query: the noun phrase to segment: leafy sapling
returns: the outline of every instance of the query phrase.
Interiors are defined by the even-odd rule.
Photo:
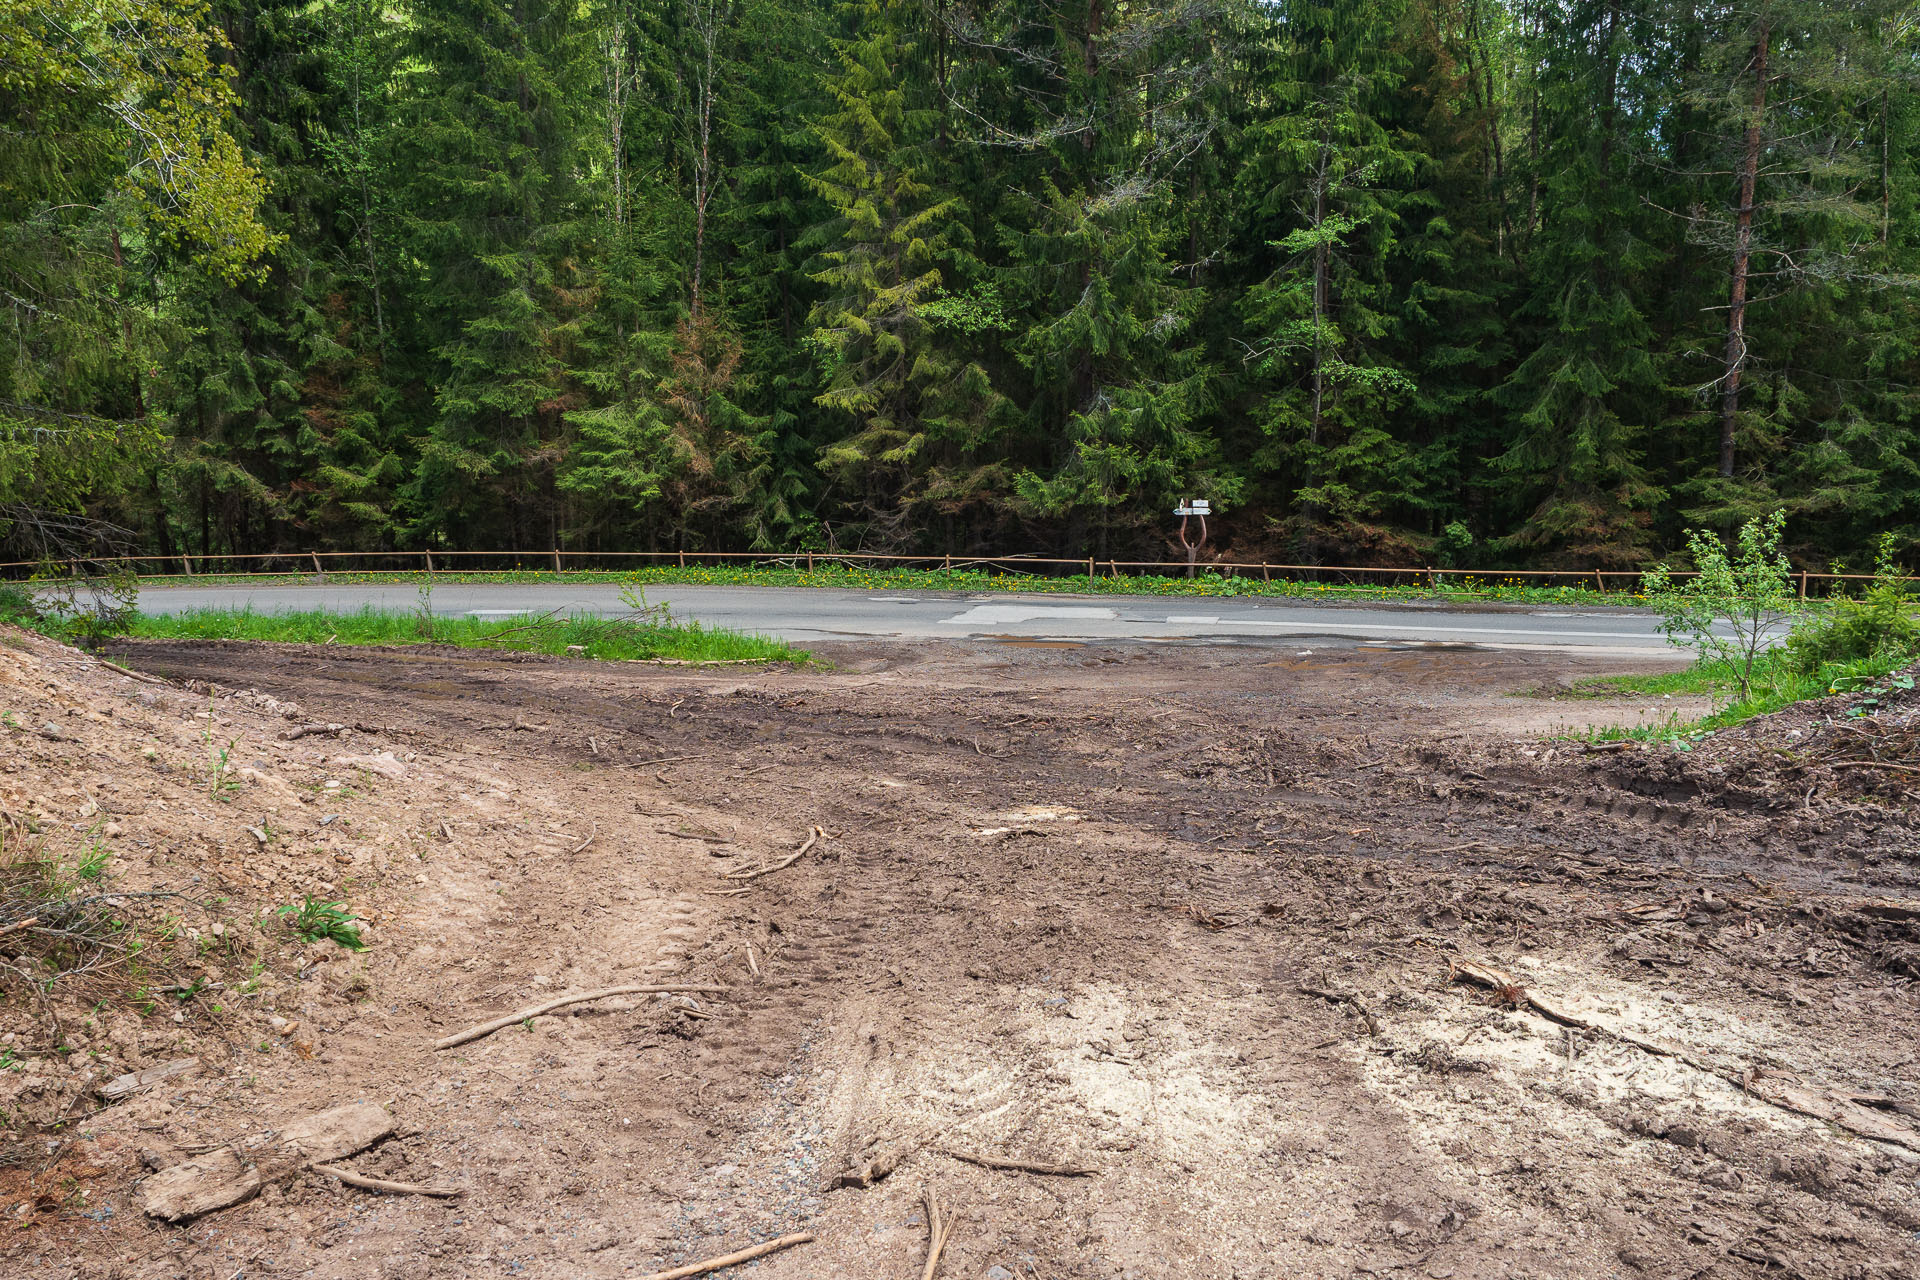
[[[1756,670],[1775,642],[1790,631],[1795,617],[1806,607],[1793,588],[1791,566],[1779,548],[1786,515],[1781,509],[1764,518],[1750,519],[1739,531],[1732,555],[1717,535],[1701,530],[1688,531],[1688,548],[1698,573],[1690,579],[1678,579],[1664,563],[1645,575],[1644,590],[1651,606],[1662,614],[1660,629],[1674,645],[1692,649],[1701,663],[1724,663],[1735,678],[1741,703],[1751,699]]]

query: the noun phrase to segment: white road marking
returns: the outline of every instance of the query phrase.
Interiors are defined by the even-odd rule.
[[[1207,625],[1217,624],[1222,620],[1217,616],[1191,615],[1170,615],[1165,621],[1170,624]]]

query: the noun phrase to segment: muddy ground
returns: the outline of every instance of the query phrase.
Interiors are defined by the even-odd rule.
[[[674,668],[223,644],[126,645],[117,660],[192,685],[176,692],[41,651],[48,677],[125,701],[116,733],[242,735],[248,789],[220,804],[159,800],[122,780],[123,874],[147,884],[197,875],[248,910],[320,889],[374,919],[366,953],[248,938],[263,977],[212,1013],[130,1027],[101,1013],[101,1073],[197,1053],[201,1069],[106,1108],[48,1066],[39,1079],[67,1123],[13,1143],[0,1189],[0,1272],[38,1276],[596,1277],[647,1274],[799,1230],[817,1237],[755,1265],[765,1278],[920,1276],[927,1188],[958,1216],[938,1274],[947,1277],[1910,1277],[1920,1275],[1920,839],[1910,798],[1884,780],[1801,769],[1768,740],[1600,755],[1542,737],[1553,728],[1675,709],[1552,697],[1578,676],[1631,667],[1539,654],[1430,649],[982,644],[822,649],[833,671]],[[401,1132],[350,1163],[364,1174],[463,1187],[459,1199],[377,1195],[304,1173],[239,1206],[169,1227],[139,1212],[140,1179],[209,1147],[355,1099],[385,1103]],[[550,994],[624,983],[725,984],[727,993],[607,999],[439,1053],[434,1039]],[[48,741],[29,767],[111,778],[136,756]],[[277,742],[286,702],[343,737]],[[980,1167],[953,1152],[1085,1168],[1073,1177]],[[1510,973],[1504,994],[1448,978],[1451,958]],[[48,1048],[29,1003],[6,1004],[28,1058]],[[750,881],[723,879],[790,854],[816,825],[827,834],[790,866]],[[836,1175],[898,1160],[873,1186],[834,1187]]]

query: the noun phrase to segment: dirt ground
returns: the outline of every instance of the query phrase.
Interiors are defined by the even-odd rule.
[[[1920,1277],[1920,821],[1897,775],[1806,767],[1791,749],[1832,707],[1696,748],[1590,753],[1549,730],[1691,708],[1558,698],[1571,680],[1631,664],[1476,650],[992,643],[822,649],[834,670],[701,669],[216,643],[123,645],[115,660],[183,685],[139,681],[34,638],[0,650],[0,702],[21,726],[0,740],[0,800],[20,841],[111,841],[113,887],[191,891],[171,963],[210,966],[215,992],[63,1010],[63,1054],[19,982],[1,987],[15,1069],[0,1072],[12,1132],[0,1146],[0,1273],[40,1277],[591,1277],[644,1275],[801,1230],[816,1238],[753,1264],[765,1278],[921,1276],[929,1188],[956,1217],[940,1277],[1038,1277]],[[372,1194],[307,1171],[242,1204],[169,1227],[140,1212],[141,1178],[204,1151],[353,1100],[385,1104],[400,1132],[344,1164],[370,1176],[462,1187],[458,1199]],[[726,992],[607,998],[436,1053],[434,1039],[563,991],[681,981]],[[366,952],[301,942],[263,910],[312,893],[345,899],[370,922]],[[186,1054],[199,1069],[103,1106],[98,1081]],[[1451,959],[1505,970],[1505,992],[1449,979]],[[983,1167],[953,1153],[1079,1167],[1080,1177]],[[788,856],[817,825],[827,834],[790,865],[751,881],[722,877]],[[346,727],[285,742],[288,726],[318,722]],[[840,1175],[898,1164],[870,1186]]]

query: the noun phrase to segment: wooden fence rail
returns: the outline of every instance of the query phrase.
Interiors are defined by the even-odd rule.
[[[0,576],[20,577],[60,568],[82,577],[127,568],[147,577],[324,577],[327,572],[414,573],[528,571],[556,573],[607,571],[610,564],[744,565],[812,570],[824,566],[1027,572],[1042,576],[1178,576],[1190,570],[1227,577],[1292,578],[1346,585],[1425,585],[1443,591],[1451,580],[1463,594],[1501,580],[1594,585],[1600,592],[1635,589],[1647,571],[1588,569],[1493,569],[1311,565],[1253,562],[1122,561],[1089,557],[906,555],[831,552],[567,551],[555,548],[543,551],[349,551],[117,557],[0,563]],[[1803,569],[1795,575],[1802,597],[1837,584],[1874,580],[1874,575],[1822,573]]]

